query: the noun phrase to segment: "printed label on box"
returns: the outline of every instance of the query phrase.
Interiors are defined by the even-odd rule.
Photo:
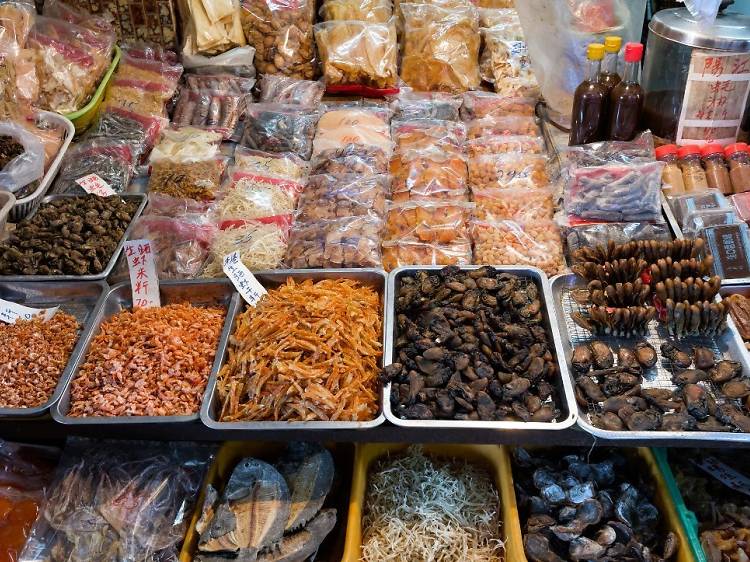
[[[124,246],[124,250],[128,265],[130,275],[133,307],[160,307],[159,280],[157,275],[153,245],[150,240],[141,239],[127,241]]]
[[[262,296],[267,294],[266,290],[247,267],[242,262],[240,258],[239,252],[236,251],[225,256],[223,260],[223,269],[225,273],[248,304],[255,306]]]

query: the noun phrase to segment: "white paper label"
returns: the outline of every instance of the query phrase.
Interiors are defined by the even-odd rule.
[[[699,462],[694,460],[692,461],[697,467],[706,472],[721,482],[728,487],[743,494],[750,496],[750,479],[743,474],[738,472],[714,457],[710,456],[704,458]]]
[[[43,314],[44,321],[49,321],[59,309],[59,307],[55,307],[47,309],[39,309],[28,307],[12,302],[0,299],[0,321],[11,324],[15,323],[17,319],[29,320],[40,314]]]
[[[268,293],[247,267],[242,262],[240,258],[239,252],[236,251],[225,256],[223,260],[223,269],[225,273],[248,304],[255,306],[262,296]]]
[[[141,239],[127,241],[124,246],[124,250],[128,265],[131,283],[133,307],[161,307],[159,291],[159,280],[157,275],[152,243],[150,240]]]
[[[107,197],[115,194],[115,192],[108,183],[95,173],[92,173],[77,179],[76,182],[86,193],[93,194],[103,197]]]

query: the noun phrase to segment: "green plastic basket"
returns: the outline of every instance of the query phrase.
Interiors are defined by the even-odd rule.
[[[69,113],[63,115],[73,122],[77,136],[83,132],[90,126],[97,114],[110,80],[116,69],[121,57],[121,51],[119,46],[115,45],[114,52],[114,56],[111,63],[99,84],[90,101],[82,108],[77,111]]]
[[[675,506],[679,518],[688,538],[690,548],[696,562],[709,562],[700,543],[699,523],[695,515],[686,505],[679,490],[676,480],[669,464],[666,449],[660,448],[654,448],[652,451],[656,459],[659,468],[662,474],[669,493]]]

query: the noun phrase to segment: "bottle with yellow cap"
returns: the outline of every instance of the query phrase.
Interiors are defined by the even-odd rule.
[[[599,75],[599,82],[604,85],[607,91],[608,96],[613,88],[622,80],[618,70],[619,55],[622,45],[622,38],[618,36],[606,36],[604,40],[605,56],[601,67],[601,71]]]
[[[584,79],[575,91],[569,143],[572,146],[604,140],[605,121],[602,120],[605,103],[607,97],[605,88],[598,80],[601,67],[601,63],[605,53],[605,47],[601,44],[593,43],[588,46],[586,71]]]

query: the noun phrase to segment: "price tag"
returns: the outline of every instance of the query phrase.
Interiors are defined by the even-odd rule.
[[[248,304],[255,306],[262,296],[268,293],[254,276],[250,270],[243,264],[240,258],[239,252],[236,251],[225,256],[223,260],[223,269],[225,273]]]
[[[155,257],[153,251],[153,246],[151,240],[141,239],[127,241],[124,246],[125,255],[128,263],[131,284],[133,307],[161,307],[159,291],[159,281],[156,271]]]
[[[59,307],[44,309],[39,309],[28,307],[12,302],[0,299],[0,321],[10,324],[15,323],[19,318],[23,320],[29,320],[40,314],[43,314],[44,321],[49,321],[59,309]]]
[[[95,173],[91,173],[76,180],[76,183],[87,193],[103,197],[107,197],[115,194],[115,192],[107,182]]]
[[[728,487],[743,494],[750,496],[750,478],[723,463],[713,456],[703,458],[700,462],[693,460],[691,461],[699,468],[721,482]]]

